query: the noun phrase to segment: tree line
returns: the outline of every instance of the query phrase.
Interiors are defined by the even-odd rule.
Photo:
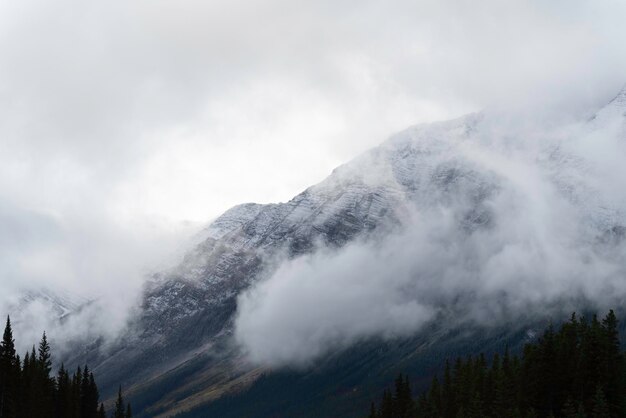
[[[520,355],[512,355],[507,348],[502,355],[496,353],[489,363],[483,354],[458,359],[452,364],[447,360],[442,376],[434,376],[430,388],[414,400],[408,377],[401,375],[396,379],[393,390],[385,390],[379,403],[371,403],[369,418],[480,418],[484,417],[503,418],[609,418],[626,416],[625,354],[621,352],[616,315],[612,310],[601,320],[595,315],[588,319],[572,314],[571,319],[556,330],[550,325],[536,341],[525,345]]]
[[[99,393],[93,374],[87,365],[78,368],[71,374],[62,363],[55,377],[51,376],[52,369],[51,350],[45,331],[36,350],[34,345],[30,352],[26,352],[22,360],[16,352],[10,318],[8,316],[0,347],[0,418],[106,418],[107,414],[104,405],[100,400]],[[111,418],[133,418],[130,404],[125,402],[120,388]]]

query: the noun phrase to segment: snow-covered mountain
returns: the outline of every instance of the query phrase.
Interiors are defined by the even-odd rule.
[[[336,169],[322,182],[309,188],[285,203],[263,205],[251,203],[234,207],[215,220],[203,233],[204,240],[185,256],[176,268],[154,276],[146,286],[141,308],[125,335],[111,347],[90,348],[75,360],[91,362],[105,387],[121,380],[127,385],[135,385],[137,393],[145,394],[162,383],[177,387],[176,373],[199,356],[209,355],[210,360],[203,360],[204,379],[229,391],[233,380],[253,381],[259,370],[245,367],[231,342],[237,309],[238,295],[272,275],[284,260],[326,249],[339,249],[356,240],[373,241],[405,229],[416,215],[430,216],[434,210],[448,209],[459,230],[466,234],[496,228],[497,223],[517,221],[503,218],[502,201],[508,199],[507,190],[521,188],[521,199],[533,195],[533,182],[525,183],[526,178],[535,176],[574,211],[581,236],[593,243],[610,241],[619,246],[624,235],[626,221],[619,195],[608,197],[591,179],[600,171],[594,158],[584,155],[585,143],[600,135],[624,136],[624,116],[626,112],[626,89],[591,119],[557,135],[520,140],[513,131],[498,131],[502,127],[483,114],[473,114],[452,121],[415,126],[397,134],[379,146]],[[174,401],[155,395],[146,405],[162,403],[162,410],[176,410]],[[210,396],[192,401],[191,406],[210,400]]]
[[[21,352],[31,348],[32,344],[38,342],[45,330],[54,334],[62,334],[59,338],[65,337],[65,328],[67,322],[72,316],[81,312],[90,305],[90,300],[72,293],[43,288],[38,289],[28,288],[10,295],[8,299],[3,299],[3,307],[11,316],[12,326],[21,337],[17,342],[17,348]]]
[[[13,320],[18,323],[20,322],[19,314],[22,313],[29,310],[29,306],[36,304],[43,306],[48,311],[50,311],[52,317],[57,319],[62,320],[69,315],[78,311],[89,302],[89,300],[79,296],[67,293],[62,293],[54,292],[48,289],[24,291],[16,305],[8,311],[18,312],[18,316]]]

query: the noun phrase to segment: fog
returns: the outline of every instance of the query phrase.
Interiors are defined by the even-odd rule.
[[[454,125],[442,138],[429,139],[430,132],[412,139],[427,156],[417,162],[435,169],[416,169],[418,189],[405,203],[409,214],[395,232],[352,243],[338,251],[325,248],[285,262],[277,272],[240,296],[235,336],[252,361],[273,366],[306,366],[328,353],[373,338],[391,339],[413,335],[434,318],[450,327],[492,326],[541,318],[564,318],[574,310],[621,308],[626,297],[626,275],[624,231],[626,207],[625,185],[626,168],[616,162],[626,156],[626,108],[623,103],[603,109],[592,122],[547,126],[521,117],[517,124],[500,112],[482,114],[467,135],[456,141]],[[450,167],[451,184],[433,180],[442,167]],[[357,161],[361,169],[383,171],[379,164],[370,164],[363,158]],[[444,144],[443,151],[430,153],[433,144]]]
[[[625,6],[616,2],[556,1],[548,3],[529,0],[470,2],[456,0],[375,2],[327,1],[297,3],[282,0],[250,1],[110,1],[102,4],[65,0],[53,4],[42,0],[0,1],[0,286],[0,314],[13,312],[25,289],[47,289],[79,301],[95,300],[111,315],[105,323],[83,320],[86,333],[123,328],[127,312],[136,304],[146,275],[170,263],[195,232],[232,205],[248,201],[265,202],[284,201],[325,177],[334,167],[371,147],[390,134],[414,123],[446,119],[485,108],[499,108],[547,125],[578,117],[605,102],[624,82],[626,67],[623,18]],[[50,326],[47,313],[28,316],[43,320],[20,332],[37,335]],[[589,154],[604,152],[591,145]]]

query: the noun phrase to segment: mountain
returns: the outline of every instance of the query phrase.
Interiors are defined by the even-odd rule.
[[[17,324],[24,320],[20,317],[28,312],[33,305],[39,305],[39,308],[47,311],[47,315],[55,319],[62,320],[66,318],[70,315],[77,312],[90,302],[89,300],[69,293],[60,293],[47,289],[32,289],[21,292],[21,297],[7,311],[18,313],[12,321]]]
[[[519,347],[532,333],[532,329],[545,324],[546,317],[516,321],[511,317],[488,329],[442,325],[441,318],[470,314],[476,310],[459,302],[467,296],[433,293],[431,298],[448,312],[439,311],[430,325],[397,339],[379,338],[375,335],[361,339],[359,345],[332,350],[311,369],[274,370],[250,363],[233,340],[238,308],[238,297],[246,290],[270,278],[285,261],[323,250],[337,252],[354,242],[384,242],[385,238],[409,230],[416,217],[427,220],[425,225],[437,224],[445,214],[452,220],[454,236],[445,237],[446,246],[454,244],[459,236],[465,246],[457,256],[477,256],[476,243],[485,238],[484,250],[505,251],[500,239],[511,232],[521,243],[537,231],[524,228],[524,222],[534,222],[538,210],[554,210],[528,200],[540,191],[564,206],[563,219],[576,219],[576,239],[584,241],[592,253],[601,246],[621,247],[626,229],[621,203],[605,193],[590,181],[598,170],[593,159],[578,151],[581,139],[595,136],[609,128],[623,136],[626,89],[590,119],[576,126],[576,133],[522,141],[485,114],[473,114],[451,121],[411,127],[332,172],[328,178],[285,203],[260,205],[252,203],[236,206],[219,217],[202,233],[203,239],[174,269],[153,276],[145,288],[141,306],[124,335],[114,343],[90,345],[72,361],[89,363],[99,377],[99,385],[110,395],[121,380],[142,416],[168,416],[185,411],[191,416],[293,416],[359,416],[363,411],[353,409],[353,405],[368,405],[361,400],[376,396],[398,367],[426,378],[444,356],[466,352],[469,347],[481,346],[487,352],[501,349],[506,342]],[[463,265],[472,281],[484,272],[481,265],[473,272],[471,264]],[[515,295],[502,295],[504,303],[517,300]],[[506,206],[520,201],[523,208]],[[558,297],[546,301],[556,305]],[[485,286],[476,291],[486,293]]]

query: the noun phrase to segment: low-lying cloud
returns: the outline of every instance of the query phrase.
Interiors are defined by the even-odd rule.
[[[517,126],[498,124],[498,120],[487,116],[465,142],[461,141],[443,155],[428,156],[429,160],[441,159],[460,176],[447,185],[422,180],[422,188],[405,203],[412,214],[397,231],[385,237],[351,243],[338,251],[326,249],[288,261],[273,275],[241,296],[235,335],[254,362],[273,365],[305,365],[327,353],[368,338],[391,338],[411,335],[436,316],[441,315],[456,324],[492,325],[528,316],[580,309],[585,303],[598,308],[619,307],[626,296],[626,250],[623,227],[626,223],[623,187],[626,170],[612,163],[616,155],[626,156],[623,115],[614,112],[596,123],[556,128],[537,137],[537,132],[524,123]]]
[[[25,0],[0,2],[0,313],[8,312],[26,288],[78,293],[79,298],[99,299],[109,314],[103,324],[85,320],[85,332],[122,323],[130,307],[135,306],[146,272],[174,250],[189,223],[203,224],[233,205],[246,201],[269,202],[285,200],[320,179],[342,161],[378,143],[382,136],[413,123],[443,119],[502,103],[555,118],[555,112],[575,112],[601,102],[622,83],[626,69],[624,5],[614,2],[516,0],[471,2],[452,0],[342,1],[236,0],[113,0],[105,2]],[[39,335],[49,321],[44,314],[28,316],[34,334]]]

